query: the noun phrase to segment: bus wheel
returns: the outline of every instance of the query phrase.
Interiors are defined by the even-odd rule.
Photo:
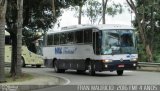
[[[54,69],[56,73],[64,73],[65,71],[65,69],[58,69],[56,65],[54,65]]]
[[[57,66],[57,61],[55,59],[54,64],[54,69],[56,73],[64,73],[65,71],[65,69],[59,69]]]
[[[22,56],[21,61],[21,67],[25,67],[26,66],[24,58]]]
[[[57,67],[56,63],[54,63],[54,69],[56,73],[59,73],[60,71]]]
[[[60,69],[60,73],[65,73],[65,69]]]
[[[56,73],[61,73],[63,71],[59,69],[58,70],[56,59],[54,62],[54,69]]]
[[[123,74],[123,70],[117,70],[117,74],[118,76],[122,76]]]
[[[41,65],[36,65],[36,68],[41,68]]]
[[[95,70],[93,69],[93,65],[91,61],[90,62],[88,66],[89,74],[89,75],[94,76],[95,74]]]

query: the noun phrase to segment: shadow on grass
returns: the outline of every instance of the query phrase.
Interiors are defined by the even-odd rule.
[[[34,78],[31,74],[25,73],[21,73],[23,74],[19,77],[14,78],[12,77],[11,76],[9,72],[6,72],[5,76],[6,78],[6,83],[19,82],[21,82],[33,79]]]

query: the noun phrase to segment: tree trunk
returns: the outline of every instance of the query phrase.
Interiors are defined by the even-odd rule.
[[[22,50],[22,29],[23,25],[22,27],[23,23],[23,0],[17,0],[17,5],[18,15],[17,19],[18,17],[17,22],[17,67],[16,72],[17,70],[16,74],[17,72],[17,76],[21,76],[22,71],[21,68],[21,63],[22,57],[21,56],[22,52],[21,54]]]
[[[105,24],[106,23],[105,20],[106,8],[108,0],[104,0],[106,1],[102,0],[102,24]]]
[[[78,20],[78,24],[81,24],[81,18],[82,10],[82,6],[80,4],[79,9],[79,13]]]
[[[6,10],[7,0],[0,0],[0,83],[5,82],[5,68],[4,70],[5,64],[4,62],[5,58],[5,50],[4,52],[5,48],[5,18]]]
[[[52,0],[52,8],[53,14],[55,17],[56,12],[55,7],[55,0]]]
[[[16,28],[14,28],[17,33],[18,34],[10,34],[10,35],[12,39],[12,58],[11,69],[10,73],[11,71],[11,76],[15,79],[21,76],[22,72],[21,67],[21,56],[22,48],[21,50],[22,44],[22,33],[23,17],[23,0],[17,0],[17,12],[18,10],[17,15],[17,23],[15,27]]]
[[[13,78],[14,80],[16,76],[17,62],[17,51],[16,53],[17,47],[17,36],[16,35],[11,33],[10,36],[12,40],[12,54],[11,52],[12,56],[11,65],[11,70],[10,71],[11,75]],[[15,29],[15,31],[16,31],[16,30]]]

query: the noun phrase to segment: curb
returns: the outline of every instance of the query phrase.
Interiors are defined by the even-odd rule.
[[[137,68],[138,71],[143,71],[156,72],[160,72],[160,67],[141,67],[143,66]]]
[[[5,83],[0,85],[0,91],[27,91],[40,89],[49,87],[53,87],[57,86],[66,85],[70,83],[70,82],[67,78],[50,75],[46,75],[38,74],[34,75],[36,74],[33,75],[32,73],[28,73],[31,74],[34,78],[32,80],[21,82]],[[39,77],[36,76],[38,75]],[[45,80],[42,79],[44,78]]]

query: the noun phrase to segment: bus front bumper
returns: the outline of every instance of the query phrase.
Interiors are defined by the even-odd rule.
[[[99,64],[99,67],[95,67],[96,69],[96,71],[109,71],[122,70],[136,70],[137,66],[137,62],[136,61],[134,62],[117,62],[103,63]],[[100,67],[100,65],[101,65],[101,66]]]

